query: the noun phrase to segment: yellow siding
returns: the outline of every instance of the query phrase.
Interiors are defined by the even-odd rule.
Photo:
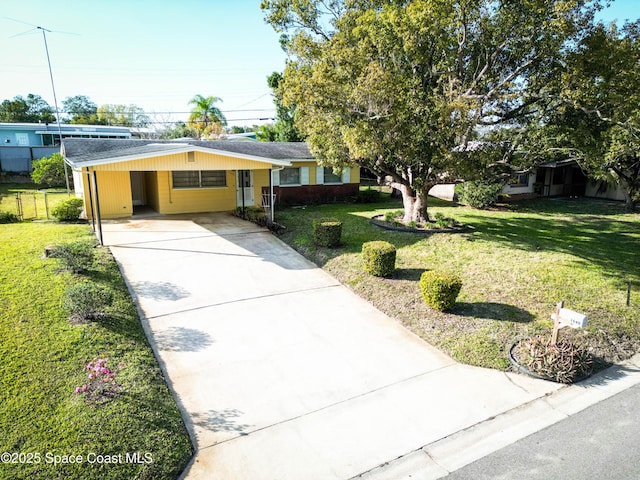
[[[143,159],[100,165],[94,167],[96,171],[163,171],[186,170],[236,170],[240,169],[247,170],[270,168],[270,163],[266,162],[261,162],[226,156],[199,152],[191,152],[194,154],[190,157],[195,161],[189,161],[190,156],[186,153],[173,154],[169,155],[151,157]]]
[[[132,215],[133,210],[130,177],[130,172],[98,172],[97,175],[99,202],[101,218],[115,218]],[[83,171],[83,178],[85,197],[85,210],[88,218],[91,218],[91,210],[89,198],[90,185],[89,181],[89,177],[93,178],[93,173],[88,176]],[[93,198],[94,210],[96,207],[96,199],[94,194]]]
[[[227,171],[227,187],[217,188],[173,189],[171,185],[171,177],[170,172],[166,171],[157,172],[158,197],[158,206],[153,208],[162,214],[185,213],[191,213],[217,211],[230,211],[236,208],[235,172]]]

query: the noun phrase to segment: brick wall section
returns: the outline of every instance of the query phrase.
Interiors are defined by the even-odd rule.
[[[353,184],[331,185],[309,185],[289,187],[274,187],[274,194],[276,194],[276,205],[287,206],[285,205],[317,204],[343,201],[352,199],[356,197],[359,189],[359,185],[354,183]],[[269,187],[262,187],[262,193],[268,195],[269,191]]]

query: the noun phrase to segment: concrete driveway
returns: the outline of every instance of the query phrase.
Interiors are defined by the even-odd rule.
[[[183,478],[191,479],[347,479],[369,472],[368,478],[376,478],[376,467],[413,453],[438,440],[556,390],[557,385],[512,374],[459,365],[368,304],[265,230],[226,214],[162,216],[104,222],[104,241],[111,249],[138,304],[145,329],[179,405],[197,451]],[[412,478],[435,478],[447,472],[425,455],[410,465],[423,473]]]

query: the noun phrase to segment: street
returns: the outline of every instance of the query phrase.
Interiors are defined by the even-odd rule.
[[[462,468],[445,477],[447,480],[466,479],[480,480],[485,479],[525,480],[542,479],[581,480],[590,479],[635,480],[640,478],[640,385],[636,385],[604,401],[594,405],[566,419]]]

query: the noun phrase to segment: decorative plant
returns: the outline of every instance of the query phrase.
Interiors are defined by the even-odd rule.
[[[51,213],[58,221],[67,222],[77,221],[79,219],[83,209],[84,203],[81,198],[73,197],[62,202],[52,209]]]
[[[317,246],[328,247],[335,247],[339,245],[341,240],[342,224],[339,220],[331,218],[324,218],[324,219],[313,220],[313,234],[314,242]]]
[[[116,380],[117,373],[108,367],[108,359],[101,359],[94,359],[86,365],[85,370],[88,372],[87,377],[87,382],[75,389],[75,394],[84,395],[88,401],[96,403],[102,403],[116,396],[121,389],[121,385],[118,384]],[[118,366],[122,369],[122,364]]]
[[[451,309],[455,304],[458,295],[462,286],[462,280],[457,274],[434,270],[423,272],[421,276],[419,284],[424,301],[431,307],[437,310],[443,311]]]
[[[69,286],[66,291],[65,297],[63,301],[63,307],[69,314],[72,321],[76,323],[82,323],[99,319],[105,315],[107,307],[111,305],[113,301],[113,294],[109,289],[90,283],[82,283]]]
[[[519,363],[538,375],[562,383],[572,383],[590,374],[593,367],[593,358],[587,349],[565,338],[558,339],[556,344],[552,346],[550,336],[538,335],[523,339],[518,345],[517,354]]]
[[[95,254],[94,245],[86,242],[77,241],[64,244],[58,244],[52,249],[49,255],[51,257],[60,259],[66,268],[74,273],[83,273],[89,271],[93,266],[95,259]]]
[[[388,277],[395,271],[396,251],[395,246],[388,242],[384,241],[373,241],[362,244],[362,257],[364,270],[368,273],[380,277]]]

